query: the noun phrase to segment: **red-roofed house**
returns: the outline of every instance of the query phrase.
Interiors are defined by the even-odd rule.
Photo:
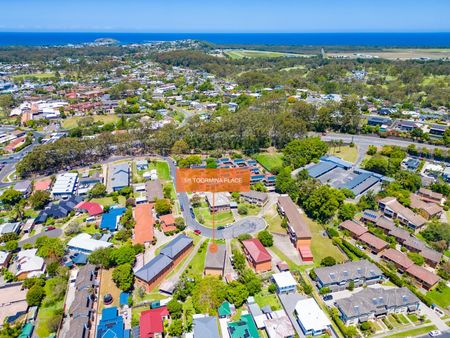
[[[91,216],[95,216],[99,215],[103,213],[103,206],[99,204],[100,203],[83,201],[81,202],[75,206],[75,209],[80,210],[78,211],[86,212]]]
[[[415,278],[419,285],[425,288],[425,289],[429,289],[431,288],[439,282],[440,279],[441,278],[432,272],[420,266],[416,265],[413,265],[408,268],[406,272],[410,275]]]
[[[143,244],[147,242],[152,242],[154,237],[154,221],[152,211],[154,205],[147,203],[142,204],[138,204],[134,211],[135,215],[134,216],[136,222],[134,230],[134,244]]]
[[[242,243],[244,248],[244,252],[250,265],[253,267],[256,272],[264,272],[272,270],[272,257],[266,249],[258,239],[252,238],[253,239],[244,240]]]
[[[164,329],[164,320],[169,317],[169,313],[166,306],[163,306],[158,308],[147,310],[142,312],[140,317],[139,326],[140,338],[156,338],[163,337]]]
[[[175,219],[172,214],[166,214],[168,215],[163,215],[159,216],[159,218],[161,226],[161,230],[165,233],[177,230],[176,226],[175,225]]]
[[[52,183],[51,179],[45,179],[47,180],[38,181],[34,183],[34,191],[41,191],[50,190],[51,184]]]
[[[12,141],[6,146],[3,148],[8,152],[13,152],[19,147],[25,143],[26,137],[27,136],[23,136],[18,138],[17,138]]]

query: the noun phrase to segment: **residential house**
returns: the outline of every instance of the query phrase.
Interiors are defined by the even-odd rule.
[[[125,187],[128,187],[130,182],[130,168],[128,163],[122,163],[114,165],[111,168],[110,179],[111,187],[112,191],[118,191]]]
[[[75,206],[75,210],[76,209],[81,212],[87,212],[91,217],[93,216],[97,216],[103,213],[103,206],[96,202],[82,201]]]
[[[414,264],[405,254],[395,249],[390,248],[384,251],[381,256],[384,259],[394,264],[398,270],[404,272]]]
[[[339,225],[339,228],[348,231],[348,232],[352,238],[357,239],[364,234],[368,232],[368,229],[363,226],[357,222],[353,220],[346,220]]]
[[[164,337],[164,321],[169,318],[169,313],[166,306],[161,307],[152,309],[144,311],[141,314],[139,322],[139,338],[160,338]]]
[[[419,229],[426,223],[426,219],[425,219],[408,208],[400,204],[395,197],[387,197],[382,199],[378,202],[380,210],[387,216],[394,219],[398,219],[401,223],[415,230]]]
[[[82,200],[82,198],[78,196],[72,196],[67,199],[58,201],[52,203],[39,213],[38,217],[35,219],[35,223],[38,224],[44,223],[48,218],[60,219],[68,216]]]
[[[363,260],[359,261],[354,261],[327,267],[314,268],[314,271],[317,276],[317,284],[319,288],[328,288],[333,292],[343,290],[348,287],[350,282],[353,282],[356,287],[375,284],[383,281],[383,274],[377,266],[367,260]]]
[[[44,259],[41,257],[37,256],[37,249],[28,249],[19,251],[14,261],[13,269],[18,280],[23,280],[27,278],[38,276],[45,274],[45,267],[46,267]]]
[[[176,231],[177,229],[175,222],[175,218],[174,218],[173,214],[168,214],[164,215],[159,215],[159,219],[161,227],[161,230],[165,233]]]
[[[243,314],[238,321],[232,322],[228,322],[227,326],[228,328],[228,332],[231,338],[243,338],[241,337],[250,338],[259,338],[258,330],[254,321],[251,314]]]
[[[32,181],[30,180],[23,180],[18,182],[14,185],[13,189],[20,192],[26,197],[30,195],[32,190]]]
[[[212,251],[208,248],[206,255],[204,270],[204,275],[217,275],[222,277],[224,272],[226,256],[227,256],[226,249],[226,245],[222,244],[217,244],[217,250]]]
[[[368,232],[367,232],[360,236],[358,240],[363,243],[370,249],[372,253],[377,254],[389,247],[389,243],[372,234]]]
[[[21,222],[16,222],[10,223],[12,222],[6,222],[8,223],[4,223],[0,224],[0,235],[2,235],[10,233],[14,233],[18,234],[20,231],[21,226]]]
[[[267,203],[268,199],[268,195],[265,193],[252,190],[251,190],[247,192],[241,192],[240,195],[241,198],[248,203],[253,204],[255,204],[261,207],[265,205]]]
[[[230,201],[226,193],[222,192],[214,193],[214,194],[210,192],[205,193],[206,197],[206,201],[208,205],[210,212],[220,212],[229,211],[230,209]]]
[[[210,316],[206,316],[202,317],[193,319],[193,338],[206,338],[204,337],[213,338],[220,338],[218,325],[216,317]]]
[[[12,255],[10,252],[4,251],[0,251],[0,268],[7,268]]]
[[[140,244],[151,243],[154,238],[154,227],[153,208],[151,204],[146,203],[137,205],[134,210],[134,217],[135,221],[133,242],[136,244]]]
[[[52,181],[51,179],[44,179],[46,180],[37,181],[34,183],[34,187],[33,190],[36,191],[49,191],[51,187]]]
[[[428,220],[434,217],[438,219],[441,215],[443,211],[443,207],[439,205],[434,202],[427,202],[422,199],[419,195],[414,194],[410,194],[410,202],[411,200],[410,206],[412,209],[416,209],[421,216]]]
[[[423,288],[428,290],[432,288],[434,286],[440,281],[440,277],[428,270],[423,267],[413,264],[406,271],[410,276],[414,277],[419,286],[423,287]]]
[[[296,333],[289,318],[285,314],[284,316],[268,319],[264,321],[265,330],[269,338],[294,338]]]
[[[9,319],[15,319],[27,313],[28,305],[26,299],[27,289],[23,288],[21,283],[4,283],[0,287],[0,327]]]
[[[193,240],[189,237],[183,234],[176,236],[176,238],[168,243],[165,247],[161,249],[160,254],[155,257],[135,272],[138,286],[139,285],[149,292],[164,279],[172,267],[177,265],[189,252],[193,246]]]
[[[347,325],[355,325],[361,322],[365,322],[369,320],[385,316],[392,313],[402,313],[415,312],[419,309],[420,300],[406,287],[400,288],[392,288],[388,289],[380,288],[366,288],[361,291],[354,294],[349,297],[336,300],[336,305],[339,311],[342,321]]]
[[[136,163],[136,169],[139,171],[147,170],[148,168],[148,161],[144,159],[142,160],[137,160]]]
[[[122,216],[126,211],[126,208],[120,207],[111,207],[108,212],[102,215],[102,219],[100,224],[100,228],[106,230],[112,231],[116,231],[118,228],[119,223]]]
[[[312,262],[313,260],[313,256],[310,248],[312,236],[308,225],[305,217],[301,214],[299,212],[296,206],[292,200],[288,195],[278,197],[278,209],[281,215],[285,216],[288,222],[288,226],[287,230],[291,241],[299,252],[301,257],[303,261]]]
[[[113,245],[112,243],[100,240],[93,239],[89,234],[85,233],[81,233],[70,239],[68,243],[67,242],[68,249],[73,251],[78,252],[89,254],[97,249],[109,247]]]
[[[101,318],[97,326],[96,337],[99,338],[111,337],[112,338],[130,338],[130,330],[125,328],[124,320],[123,317],[119,315],[118,308],[115,306],[111,307],[102,309],[102,313]]]
[[[52,189],[51,193],[54,198],[69,198],[76,194],[78,186],[78,173],[65,173],[57,175],[57,176]]]
[[[272,275],[272,279],[276,286],[277,292],[278,293],[285,293],[296,292],[297,288],[297,282],[290,272],[288,271],[283,271],[285,272],[276,273]]]
[[[236,311],[235,306],[227,301],[225,301],[219,306],[218,310],[218,314],[219,318],[231,318],[231,317],[235,312]]]
[[[429,134],[436,137],[442,138],[444,134],[447,129],[447,127],[446,125],[436,124],[431,124],[429,127]]]
[[[258,239],[254,238],[242,241],[244,252],[249,263],[252,267],[257,273],[262,272],[270,271],[272,268],[272,257],[266,249]]]
[[[432,202],[438,204],[438,205],[442,204],[442,203],[444,199],[444,195],[440,193],[434,192],[428,189],[424,188],[420,188],[417,192],[416,194],[424,201],[428,202]]]
[[[320,335],[331,332],[331,322],[313,298],[307,298],[298,301],[295,307],[295,314],[297,318],[297,321],[304,335]]]

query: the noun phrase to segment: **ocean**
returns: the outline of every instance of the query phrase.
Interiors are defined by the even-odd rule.
[[[395,47],[450,47],[450,32],[444,33],[210,33],[84,33],[52,33],[0,32],[0,46],[18,45],[23,46],[47,46],[77,44],[93,42],[99,38],[112,38],[124,44],[142,43],[156,41],[169,41],[185,39],[194,39],[219,44],[262,45],[300,45],[323,46],[372,46]]]

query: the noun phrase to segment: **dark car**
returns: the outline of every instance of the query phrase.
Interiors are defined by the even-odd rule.
[[[222,230],[226,228],[224,226],[220,226],[216,228],[218,229],[216,230]]]
[[[333,298],[334,297],[330,294],[326,295],[323,297],[324,302],[325,301],[332,300]]]

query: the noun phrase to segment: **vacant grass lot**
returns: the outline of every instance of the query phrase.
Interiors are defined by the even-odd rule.
[[[252,50],[244,50],[237,49],[233,50],[229,50],[225,51],[225,54],[232,59],[253,58],[265,58],[286,57],[300,57],[304,55],[300,54],[287,53],[277,52],[266,51]]]
[[[271,171],[276,167],[281,168],[283,163],[282,158],[283,155],[280,153],[260,153],[255,156],[255,158],[266,170]]]
[[[348,146],[343,146],[341,147],[333,147],[329,148],[328,154],[336,156],[341,158],[346,161],[353,163],[355,163],[357,159],[358,155],[358,151],[356,146],[352,147]]]
[[[427,293],[427,296],[433,300],[433,302],[443,308],[447,308],[450,304],[450,287],[446,287],[442,293],[441,293],[435,289]]]
[[[197,207],[199,208],[194,208],[194,212],[197,220],[204,225],[208,227],[212,228],[212,214],[207,207]],[[216,212],[214,215],[214,221],[215,227],[221,226],[225,226],[226,224],[234,222],[234,217],[230,210],[226,212]]]
[[[39,337],[49,337],[52,332],[50,332],[47,326],[47,321],[54,316],[55,312],[60,310],[63,309],[64,303],[63,301],[60,301],[49,307],[45,307],[41,306],[39,309],[37,318],[38,326],[37,326],[35,334]]]
[[[118,196],[118,203],[114,202],[114,201],[112,197],[108,197],[98,198],[92,199],[92,202],[96,202],[104,206],[104,207],[113,205],[118,204],[125,205],[126,199],[124,196]]]
[[[323,235],[323,233],[325,230],[321,225],[308,218],[307,220],[312,236],[311,248],[314,258],[314,262],[316,266],[320,265],[322,259],[328,256],[335,258],[337,262],[343,262],[346,258],[344,254],[333,244],[331,239]]]
[[[277,310],[281,309],[281,306],[279,302],[278,298],[275,294],[271,294],[265,289],[259,293],[254,296],[255,300],[255,301],[261,308],[268,305],[273,309],[271,310]]]
[[[108,293],[112,295],[113,299],[113,303],[107,306],[115,306],[119,307],[120,301],[119,297],[121,292],[116,286],[112,279],[112,275],[113,269],[106,270],[104,268],[102,271],[100,286],[99,305],[99,314],[105,306],[103,299],[104,295],[108,294]]]
[[[200,277],[204,274],[203,273],[207,251],[209,246],[209,240],[206,240],[200,247],[198,252],[197,253],[193,258],[189,264],[186,271],[188,276],[193,277]]]
[[[54,77],[54,73],[33,73],[31,74],[26,74],[16,75],[12,77],[14,81],[22,81],[28,79],[36,78],[37,79],[47,79],[52,78]]]
[[[268,225],[268,230],[272,232],[281,233],[286,233],[285,229],[281,227],[282,219],[277,210],[277,208],[275,204],[274,206],[264,214],[264,218],[266,221]]]
[[[94,122],[100,122],[105,124],[108,123],[116,123],[119,119],[120,118],[116,115],[94,115],[90,116],[77,116],[69,117],[65,119],[63,119],[62,123],[62,127],[67,129],[71,129],[77,127],[78,127],[78,121],[81,119],[88,117],[92,117],[94,120]]]

